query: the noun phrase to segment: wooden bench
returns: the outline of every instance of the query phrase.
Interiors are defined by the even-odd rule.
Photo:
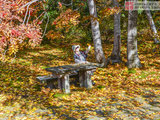
[[[56,77],[52,75],[47,75],[43,76],[39,76],[35,78],[41,83],[47,83],[47,86],[46,87],[51,89],[55,88],[53,84],[53,82],[58,80],[58,77]],[[79,79],[78,74],[79,73],[73,73],[68,76],[71,78],[73,78],[77,80]]]
[[[86,64],[74,64],[61,66],[46,68],[46,72],[47,71],[51,72],[53,76],[57,76],[58,77],[52,79],[54,80],[58,80],[58,88],[62,90],[66,93],[70,93],[70,85],[69,78],[74,77],[74,76],[78,78],[79,78],[80,86],[81,87],[92,88],[91,73],[91,71],[96,70],[97,67],[100,67],[100,64],[94,63],[88,63]],[[49,81],[53,78],[46,76],[48,77],[44,77],[47,81]],[[78,74],[77,75],[73,74],[73,71],[78,71]],[[51,88],[52,86],[52,81],[49,87]],[[43,77],[41,79],[40,77],[37,79],[41,80],[39,79],[43,80]]]

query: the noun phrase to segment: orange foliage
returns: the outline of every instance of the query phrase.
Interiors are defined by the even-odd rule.
[[[79,20],[77,19],[81,16],[80,15],[77,11],[70,10],[72,9],[67,9],[66,11],[61,13],[59,17],[56,18],[52,24],[54,24],[56,27],[56,29],[61,29],[66,28],[66,32],[67,31],[72,27],[72,25],[76,26],[75,25],[79,24]]]
[[[122,10],[118,7],[114,7],[112,8],[106,8],[100,11],[100,14],[104,17],[105,17],[115,14],[116,13],[117,14]]]
[[[80,14],[76,11],[70,10],[72,9],[67,9],[66,11],[61,13],[53,22],[52,25],[55,25],[57,31],[65,30],[67,32],[74,26],[78,25],[80,21],[78,20],[80,16]],[[52,31],[49,31],[47,35],[48,39],[51,39],[64,38],[64,35],[63,37],[62,33],[51,30]]]

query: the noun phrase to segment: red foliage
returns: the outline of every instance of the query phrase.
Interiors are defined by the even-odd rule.
[[[53,22],[54,25],[56,25],[56,22]]]
[[[62,6],[62,3],[60,2],[58,2],[58,3],[61,9]]]
[[[16,37],[20,36],[22,34],[20,32],[14,29],[12,29],[11,32],[12,35]]]
[[[42,21],[40,21],[36,24],[42,24]]]
[[[7,50],[8,51],[7,54],[9,55],[16,54],[19,50],[21,48],[26,47],[30,47],[28,46],[34,47],[39,44],[40,44],[42,40],[42,36],[41,29],[39,25],[40,23],[41,25],[41,21],[37,24],[36,24],[31,21],[29,21],[27,25],[23,24],[23,21],[25,13],[25,9],[21,9],[19,12],[18,9],[19,8],[27,2],[29,1],[27,0],[20,0],[22,1],[16,0],[0,0],[0,54],[4,54],[2,53]],[[34,11],[33,7],[30,11],[31,14],[33,14],[33,9]]]

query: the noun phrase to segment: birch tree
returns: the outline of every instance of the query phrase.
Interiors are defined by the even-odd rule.
[[[154,34],[154,41],[155,43],[159,43],[158,37],[157,30],[155,25],[150,11],[148,6],[145,6],[145,12],[147,16],[147,18],[149,22],[151,28]],[[145,4],[147,4],[147,0],[144,0]]]
[[[137,34],[137,18],[138,12],[135,10],[129,10],[128,15],[128,34],[127,38],[128,36],[127,41],[127,62],[128,68],[137,68],[141,67],[140,59],[139,59],[138,55],[137,40],[136,38]],[[137,1],[135,0],[130,0],[133,1]]]
[[[120,11],[119,13],[115,13],[114,16],[114,43],[112,52],[111,57],[111,61],[113,65],[113,63],[117,63],[121,62],[120,50],[121,40],[121,36],[120,21]],[[113,0],[113,3],[114,7],[119,7],[119,2],[118,4],[117,0]]]
[[[101,39],[100,31],[99,27],[99,23],[97,19],[97,15],[96,6],[94,0],[88,0],[89,11],[91,18],[91,27],[93,40],[94,44],[94,48],[96,61],[100,63],[104,63],[105,66],[106,62],[106,61],[102,46]]]

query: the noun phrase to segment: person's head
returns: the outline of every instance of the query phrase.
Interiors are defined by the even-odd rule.
[[[72,48],[73,52],[79,52],[80,46],[81,45],[73,45]]]

